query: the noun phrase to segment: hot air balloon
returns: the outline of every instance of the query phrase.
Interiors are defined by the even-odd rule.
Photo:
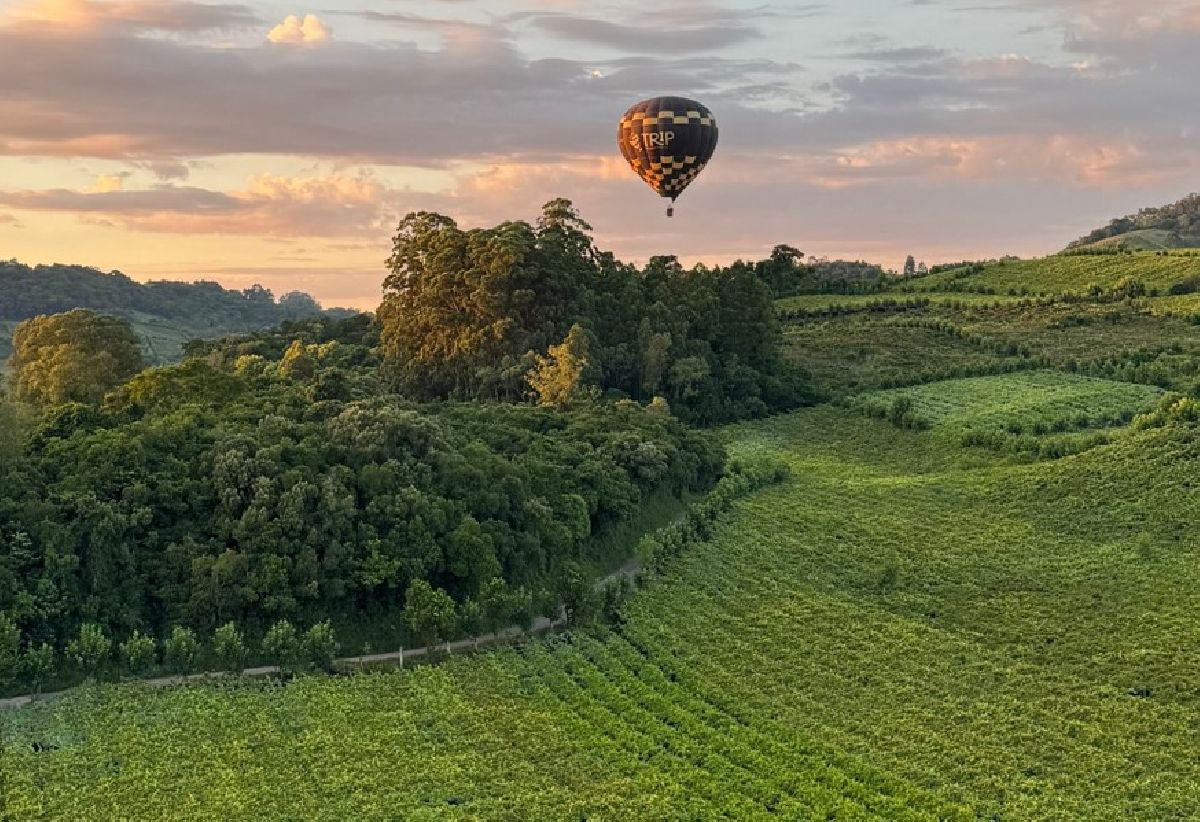
[[[666,214],[673,217],[675,200],[707,165],[715,150],[718,139],[718,128],[712,113],[702,104],[685,98],[668,96],[649,99],[633,105],[621,119],[618,137],[621,152],[634,171],[661,196],[671,198],[672,205]]]

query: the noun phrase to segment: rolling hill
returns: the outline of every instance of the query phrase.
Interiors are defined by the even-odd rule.
[[[1193,732],[1200,718],[1200,675],[1183,653],[1200,631],[1195,530],[1200,436],[1193,402],[1168,393],[1200,390],[1200,311],[1183,297],[1113,297],[1109,291],[1131,272],[1163,293],[1196,275],[1197,258],[1147,255],[1048,258],[929,276],[879,295],[793,297],[778,304],[789,357],[807,367],[830,404],[722,431],[738,462],[784,461],[791,478],[757,492],[652,574],[622,610],[618,623],[406,670],[299,679],[284,688],[245,680],[156,691],[130,684],[90,689],[0,718],[10,765],[8,788],[17,815],[105,819],[133,807],[143,817],[252,818],[265,806],[287,818],[536,819],[856,818],[871,819],[1182,819],[1200,816]]]
[[[168,281],[139,283],[119,272],[106,273],[93,268],[61,265],[28,266],[12,260],[0,263],[0,369],[11,352],[11,332],[20,321],[44,314],[56,314],[79,307],[128,319],[142,343],[147,360],[156,365],[180,360],[185,342],[194,339],[209,339],[266,328],[286,320],[331,313],[337,317],[358,313],[338,308],[326,313],[309,295],[294,291],[278,299],[258,285],[243,291],[229,290],[213,282],[199,281],[191,283]]]
[[[1176,202],[1160,207],[1143,209],[1136,213],[1112,220],[1107,226],[1097,229],[1069,245],[1068,250],[1095,250],[1111,248],[1126,248],[1130,250],[1159,250],[1175,248],[1200,248],[1200,195],[1192,194]]]

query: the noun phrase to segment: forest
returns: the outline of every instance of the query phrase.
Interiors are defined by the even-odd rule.
[[[791,409],[816,400],[803,369],[784,360],[772,291],[813,275],[800,257],[686,270],[670,257],[633,267],[594,247],[587,226],[566,201],[553,201],[539,222],[463,231],[440,214],[412,213],[400,224],[378,315],[286,321],[275,329],[189,344],[180,364],[147,368],[127,321],[80,309],[26,320],[15,329],[0,443],[0,635],[8,638],[2,688],[20,689],[118,669],[119,649],[132,640],[164,649],[188,636],[207,653],[222,629],[259,641],[279,624],[336,625],[346,646],[365,635],[404,638],[369,626],[404,624],[404,610],[424,595],[449,608],[435,634],[461,635],[486,602],[526,621],[587,594],[593,572],[623,561],[633,549],[616,538],[672,499],[674,504],[709,490],[723,474],[724,450],[702,427]]]

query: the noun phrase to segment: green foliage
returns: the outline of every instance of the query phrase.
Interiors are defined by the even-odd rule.
[[[57,659],[55,648],[48,643],[44,642],[36,646],[30,645],[21,657],[20,666],[21,673],[25,681],[30,684],[35,694],[40,694],[43,685],[55,670]]]
[[[481,626],[484,631],[491,634],[513,623],[513,601],[512,594],[504,580],[498,577],[494,577],[481,586],[479,597],[479,606],[481,610]]]
[[[414,579],[425,579],[458,602],[477,597],[480,585],[495,576],[528,591],[546,588],[563,561],[592,562],[600,546],[631,523],[660,495],[677,498],[709,487],[722,468],[722,449],[715,439],[689,430],[671,416],[633,404],[601,405],[563,412],[518,405],[418,405],[392,397],[312,402],[307,385],[276,378],[240,379],[206,358],[140,374],[101,409],[69,405],[41,415],[19,459],[0,463],[0,610],[15,614],[30,638],[59,645],[88,621],[121,638],[138,629],[162,641],[176,624],[205,635],[231,620],[256,633],[282,618],[306,625],[330,619],[340,631],[399,610],[404,590]]]
[[[182,626],[174,626],[164,643],[164,661],[168,669],[176,673],[185,675],[195,672],[198,666],[200,651],[200,643],[195,633],[192,629]]]
[[[157,643],[154,638],[135,631],[126,641],[120,644],[119,649],[120,656],[125,669],[129,673],[135,675],[141,675],[146,673],[155,665],[157,652]]]
[[[245,666],[249,654],[244,635],[235,622],[229,622],[216,629],[213,635],[211,646],[213,658],[221,670],[232,672],[240,672]]]
[[[1195,630],[1200,591],[1194,583],[1196,499],[1200,428],[1186,422],[1136,433],[1074,459],[1025,465],[831,407],[730,430],[736,462],[752,469],[766,456],[787,462],[791,476],[736,497],[718,521],[659,566],[654,583],[624,602],[620,632],[571,636],[416,669],[359,677],[305,679],[286,688],[198,686],[160,691],[125,689],[94,699],[75,697],[0,716],[12,768],[9,803],[17,816],[110,817],[135,804],[144,816],[200,815],[223,802],[270,803],[277,816],[484,819],[527,818],[747,818],[1026,819],[1191,818],[1197,815],[1195,740],[1197,670],[1180,646]],[[49,757],[33,752],[32,741],[66,737],[78,740]],[[403,768],[394,767],[397,749],[422,751]],[[121,780],[105,768],[116,752],[124,765]],[[131,716],[154,718],[120,737]],[[347,780],[372,790],[345,791]]]
[[[303,658],[307,666],[314,670],[329,672],[333,670],[333,664],[339,650],[339,645],[335,637],[331,623],[327,620],[311,626],[305,633],[301,641]]]
[[[262,651],[265,657],[280,668],[283,673],[287,674],[295,672],[302,662],[304,649],[301,638],[298,634],[294,625],[289,620],[280,620],[269,629],[262,639]]]
[[[994,295],[1027,296],[1043,295],[1106,296],[1119,299],[1128,296],[1128,289],[1122,287],[1132,280],[1140,284],[1139,291],[1164,293],[1174,285],[1200,275],[1200,258],[1190,254],[1139,252],[1129,255],[1062,255],[1032,260],[1004,260],[989,264],[956,268],[917,279],[897,287],[904,291],[963,292]]]
[[[582,326],[575,324],[561,344],[550,346],[548,357],[536,356],[534,369],[526,377],[539,405],[564,410],[595,396],[594,386],[590,391],[584,380],[585,373],[590,363],[587,333]]]
[[[18,325],[13,336],[13,353],[9,361],[14,395],[18,400],[42,407],[48,407],[73,402],[96,404],[106,393],[142,368],[142,358],[130,326],[125,321],[83,310],[74,310],[64,314],[34,318]]]
[[[171,281],[139,283],[118,272],[106,273],[78,266],[52,265],[26,266],[14,261],[0,262],[0,369],[7,358],[12,324],[39,316],[57,314],[80,308],[126,319],[131,323],[147,360],[160,365],[180,359],[187,341],[249,331],[291,320],[322,315],[322,309],[310,296],[295,291],[275,301],[271,293],[257,284],[243,291],[228,290],[214,282],[187,283]],[[324,313],[331,318],[353,313],[338,308]]]
[[[411,636],[417,639],[420,645],[431,648],[449,636],[456,628],[456,612],[454,602],[444,590],[432,588],[426,580],[414,580],[409,586],[405,594],[404,621]]]
[[[851,400],[852,406],[873,416],[884,418],[899,428],[932,429],[936,434],[951,437],[961,445],[990,447],[998,450],[1029,451],[1046,456],[1063,456],[1107,440],[1057,438],[1049,449],[1043,437],[1127,425],[1136,415],[1156,407],[1162,392],[1158,388],[1048,371],[1035,371],[1002,376],[970,378],[865,394]]]
[[[509,222],[490,229],[462,230],[448,217],[424,212],[409,214],[399,225],[379,316],[386,371],[393,386],[418,399],[520,400],[531,385],[542,403],[559,408],[571,405],[588,386],[645,402],[662,392],[682,420],[704,425],[754,416],[803,403],[811,398],[801,376],[780,359],[771,292],[752,266],[741,262],[724,269],[684,269],[673,256],[654,258],[641,272],[594,248],[588,228],[566,201],[553,201],[536,226]]]
[[[112,654],[113,644],[111,639],[100,626],[90,623],[81,625],[77,636],[67,645],[66,654],[88,678],[98,679],[106,669]]]
[[[0,612],[0,690],[5,689],[14,684],[20,671],[20,659],[21,631],[13,619],[7,614]]]

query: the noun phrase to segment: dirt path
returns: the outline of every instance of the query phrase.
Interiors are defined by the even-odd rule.
[[[543,616],[536,619],[527,632],[515,626],[503,630],[496,634],[487,634],[435,646],[436,650],[446,650],[450,653],[476,650],[527,635],[542,635],[565,625],[565,618],[561,616],[553,621]],[[338,658],[334,664],[352,669],[373,665],[397,664],[401,668],[406,660],[429,657],[430,647],[418,647],[388,653]],[[128,680],[153,688],[168,687],[231,676],[226,672],[207,672],[185,676],[180,675],[139,680]],[[39,696],[29,695],[0,699],[0,710],[22,708],[36,701],[50,701],[73,693],[73,688],[62,691],[46,693]],[[641,569],[639,561],[634,556],[617,570],[598,580],[593,587],[600,589],[613,580],[634,578]],[[250,677],[262,677],[280,674],[279,666],[262,666],[243,670],[240,675]]]

